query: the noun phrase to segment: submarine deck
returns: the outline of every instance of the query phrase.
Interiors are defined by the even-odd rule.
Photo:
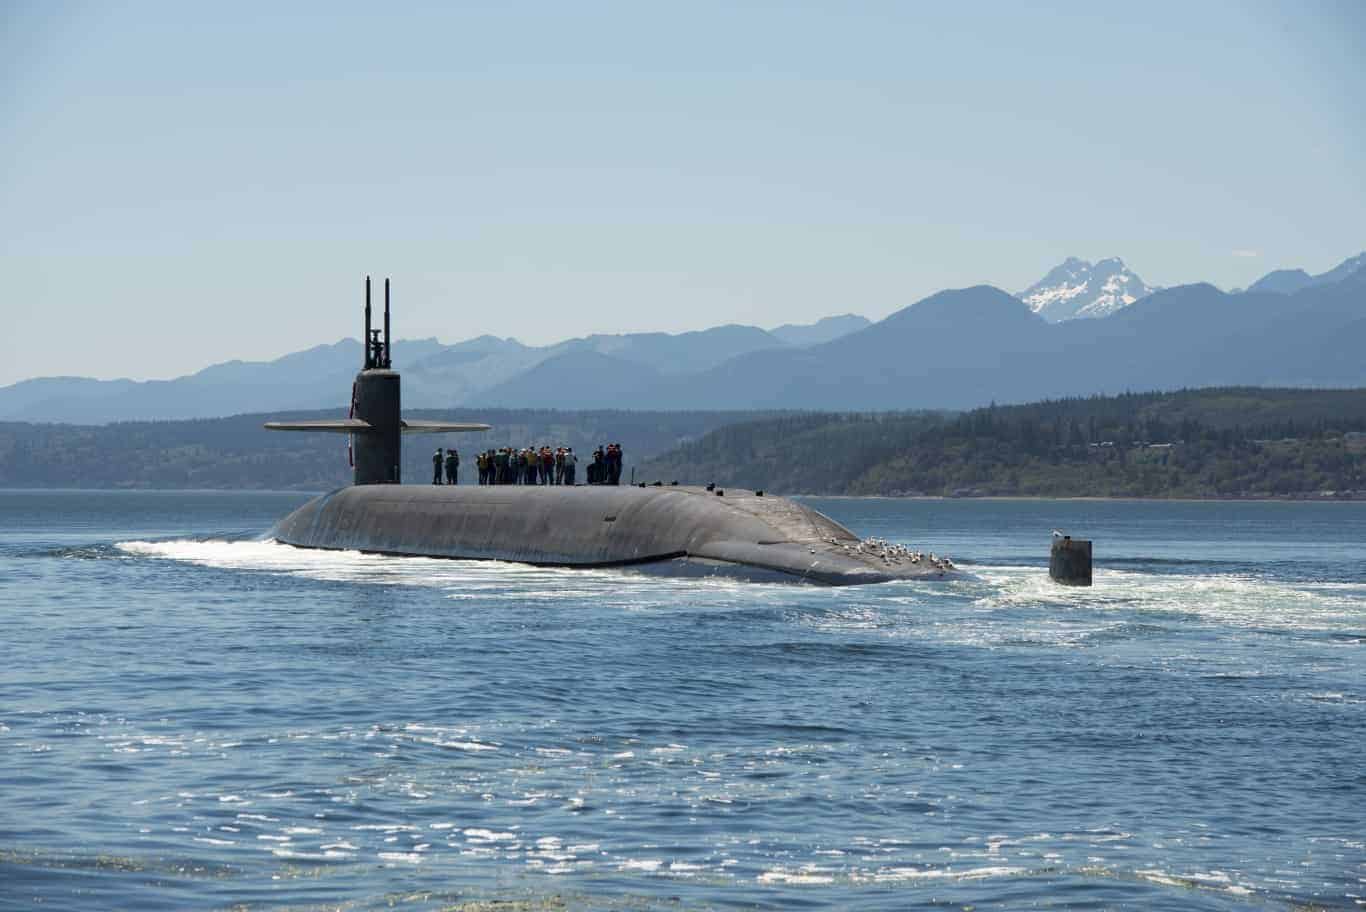
[[[825,515],[788,499],[732,489],[721,495],[696,487],[363,485],[343,488],[315,499],[278,523],[274,534],[279,541],[298,546],[419,556],[499,560],[568,567],[600,567],[683,560],[711,567],[737,566],[836,585],[944,576],[952,569],[927,561],[913,561],[907,551],[866,549],[854,533]]]

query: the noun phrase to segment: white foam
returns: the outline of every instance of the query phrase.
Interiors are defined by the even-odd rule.
[[[833,883],[834,879],[833,875],[816,868],[805,868],[794,871],[782,868],[776,868],[762,873],[757,877],[758,883],[769,884],[817,885]]]
[[[377,857],[386,862],[393,863],[400,862],[412,864],[419,864],[422,860],[422,856],[414,852],[407,853],[393,852],[379,852]]]
[[[879,870],[872,875],[872,879],[879,882],[930,880],[973,880],[1009,876],[1022,873],[1027,869],[1020,867],[998,866],[983,866],[969,869],[896,867]]]
[[[1126,570],[1096,569],[1094,587],[1065,587],[1054,584],[1041,569],[1006,566],[974,566],[980,581],[959,588],[973,599],[971,610],[919,631],[940,639],[977,645],[1026,640],[1062,647],[1088,645],[1094,637],[1123,632],[1122,621],[1134,622],[1134,613],[1152,612],[1154,626],[1162,626],[1173,612],[1222,627],[1308,631],[1358,630],[1363,618],[1360,595],[1325,584],[1298,584],[1275,582],[1243,574],[1178,575]],[[995,613],[1024,608],[1053,609],[1047,616],[1024,628],[1016,615],[1009,624],[999,623]],[[1106,611],[1114,611],[1116,621],[1103,617]]]
[[[498,832],[480,828],[467,828],[461,832],[472,842],[511,842],[516,840],[516,834],[512,832]]]
[[[723,576],[703,579],[648,576],[622,569],[576,569],[533,566],[506,562],[390,556],[347,551],[296,548],[271,539],[241,541],[180,539],[163,541],[128,540],[115,545],[121,552],[142,557],[173,560],[212,568],[277,573],[324,581],[429,587],[448,590],[448,599],[523,602],[529,597],[548,602],[573,602],[589,599],[616,604],[628,611],[676,610],[679,604],[694,603],[700,591],[729,602],[743,599],[748,605],[767,591],[777,594],[790,593],[790,585],[749,583]]]
[[[460,741],[444,740],[433,738],[421,738],[417,740],[440,747],[474,752],[483,751],[498,751],[497,746],[475,741]]]
[[[662,859],[626,859],[618,865],[618,870],[626,871],[630,870],[641,871],[648,873],[653,873],[658,871],[664,863]]]
[[[455,562],[422,558],[397,558],[351,551],[332,551],[296,548],[274,541],[171,540],[167,541],[129,541],[117,543],[116,547],[129,554],[175,560],[209,567],[287,573],[320,580],[370,582],[407,585],[439,585],[460,582],[465,565],[480,566],[477,562]]]

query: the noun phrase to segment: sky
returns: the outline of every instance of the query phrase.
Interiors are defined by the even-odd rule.
[[[877,320],[938,290],[984,283],[1019,292],[1067,256],[1120,257],[1148,283],[1244,286],[1275,267],[1322,272],[1366,247],[1366,2],[920,3],[455,4],[0,3],[0,339],[0,386],[34,376],[169,378],[227,359],[262,360],[359,333],[364,275],[393,277],[395,336],[453,341],[488,333],[538,345],[592,332],[684,331],[733,322],[769,327],[852,311]]]

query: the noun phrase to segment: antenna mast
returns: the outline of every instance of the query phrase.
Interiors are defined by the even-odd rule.
[[[385,283],[385,296],[384,325],[383,329],[384,337],[381,368],[391,369],[390,304],[390,279],[386,276]]]
[[[372,357],[370,341],[372,333],[371,328],[371,280],[367,274],[365,281],[364,335],[362,341],[364,351],[363,368],[367,370],[375,366],[372,362]]]
[[[371,278],[366,276],[365,334],[363,344],[365,348],[365,355],[363,369],[368,370],[380,368],[388,369],[390,365],[388,350],[389,312],[389,281],[386,277],[385,287],[384,340],[380,340],[381,330],[372,328],[371,301]]]

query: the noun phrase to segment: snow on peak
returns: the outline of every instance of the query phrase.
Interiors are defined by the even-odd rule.
[[[1075,257],[1069,257],[1037,283],[1016,296],[1051,323],[1072,319],[1104,317],[1129,305],[1157,289],[1148,286],[1117,257],[1103,259],[1093,264]]]

